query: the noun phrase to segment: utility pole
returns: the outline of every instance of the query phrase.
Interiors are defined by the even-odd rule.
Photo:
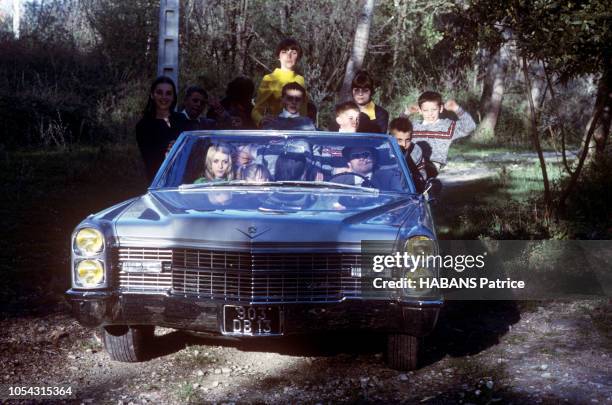
[[[19,29],[20,29],[21,4],[21,0],[13,0],[13,9],[12,30],[14,35],[16,39],[19,39],[20,33]]]
[[[159,28],[158,47],[158,65],[157,72],[158,76],[167,76],[173,79],[178,89],[179,55],[179,0],[160,0]]]

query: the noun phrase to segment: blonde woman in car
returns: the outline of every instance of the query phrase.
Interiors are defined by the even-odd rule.
[[[234,175],[232,167],[232,149],[229,145],[222,143],[212,144],[208,149],[205,160],[205,168],[204,175],[196,180],[194,183],[201,183],[215,181],[225,181],[234,179]]]

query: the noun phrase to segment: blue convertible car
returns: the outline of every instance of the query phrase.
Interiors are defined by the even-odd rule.
[[[374,289],[364,249],[370,244],[382,243],[411,254],[426,254],[438,249],[426,193],[417,193],[398,144],[390,136],[317,132],[215,131],[182,133],[170,152],[146,194],[89,216],[76,227],[72,236],[72,288],[66,292],[76,318],[84,325],[102,327],[105,346],[112,359],[120,361],[145,361],[155,326],[248,339],[336,330],[371,330],[388,334],[388,363],[396,369],[416,368],[420,338],[433,330],[443,300],[436,291],[411,288]],[[437,277],[431,268],[403,275]]]

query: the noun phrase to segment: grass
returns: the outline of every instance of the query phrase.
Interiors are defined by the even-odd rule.
[[[506,369],[502,364],[491,364],[475,357],[449,358],[448,362],[450,367],[454,369],[468,381],[468,386],[466,390],[461,390],[461,398],[464,403],[483,404],[490,404],[493,398],[499,398],[498,386],[501,386],[500,382],[512,380]],[[491,389],[486,386],[489,381],[495,382]]]
[[[516,239],[546,238],[551,236],[550,227],[552,222],[544,215],[541,199],[544,189],[539,161],[534,157],[516,157],[512,155],[519,150],[497,146],[489,146],[483,149],[468,144],[452,145],[448,166],[443,170],[447,172],[462,170],[470,167],[474,168],[474,164],[468,162],[478,160],[477,169],[487,169],[490,176],[467,181],[443,188],[439,203],[433,208],[440,237],[446,239],[475,239],[481,237]],[[547,163],[548,178],[551,184],[560,180],[563,174],[562,163],[548,158]],[[482,161],[483,158],[490,158],[492,154],[504,155],[500,158]]]
[[[218,359],[212,355],[205,356],[201,351],[201,346],[189,346],[178,352],[176,356],[176,361],[182,368],[196,370],[200,369],[204,371],[210,368],[222,368],[223,366],[218,363]],[[199,353],[196,355],[196,350]]]
[[[192,383],[186,382],[182,382],[176,389],[175,393],[180,403],[192,403],[197,397],[198,393],[195,387],[194,388]]]

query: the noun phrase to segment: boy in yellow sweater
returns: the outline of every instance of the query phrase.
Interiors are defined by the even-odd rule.
[[[270,121],[274,120],[282,110],[281,95],[282,97],[282,89],[287,83],[296,82],[305,88],[304,78],[295,72],[296,65],[302,55],[302,51],[301,47],[297,41],[291,38],[287,38],[280,42],[276,49],[276,53],[280,62],[280,68],[276,68],[273,72],[264,76],[258,89],[254,107],[252,111],[252,118],[257,126],[261,127]],[[303,100],[300,115],[307,116],[307,100]]]

